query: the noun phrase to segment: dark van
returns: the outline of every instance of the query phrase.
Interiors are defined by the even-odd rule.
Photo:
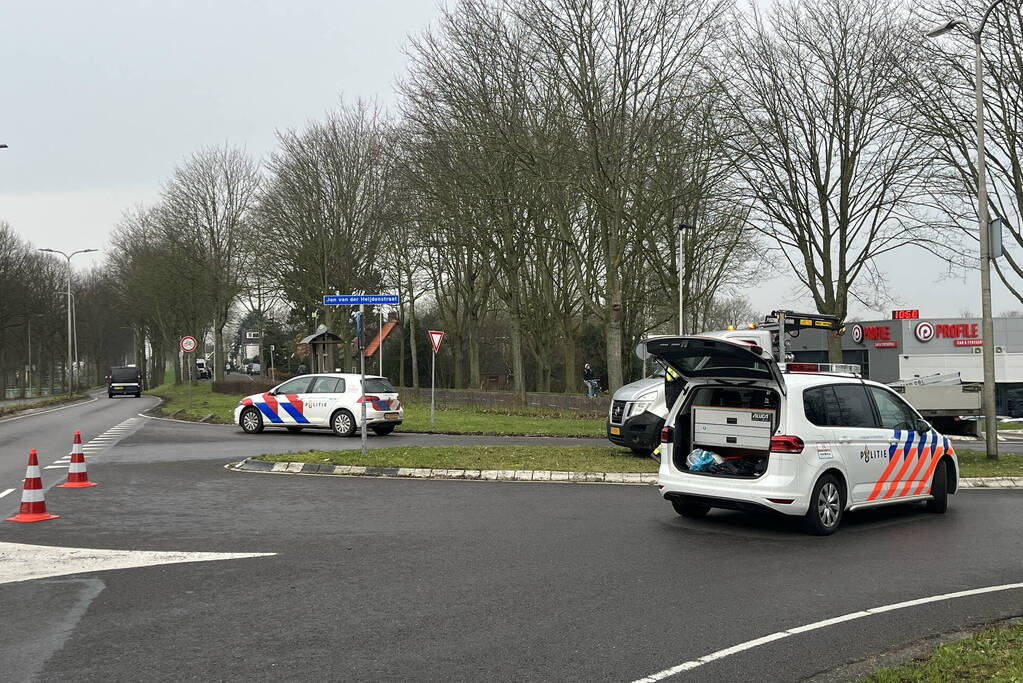
[[[116,395],[131,395],[137,398],[141,396],[142,389],[139,371],[137,367],[127,366],[129,367],[114,367],[110,369],[108,388],[108,397],[112,398]]]

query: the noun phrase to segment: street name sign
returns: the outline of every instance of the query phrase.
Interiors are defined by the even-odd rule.
[[[387,304],[396,305],[400,302],[398,295],[375,294],[376,295],[323,295],[323,305],[328,306],[357,305],[372,305]]]

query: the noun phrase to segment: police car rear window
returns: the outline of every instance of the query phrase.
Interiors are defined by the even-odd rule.
[[[367,378],[365,381],[365,391],[368,393],[396,393],[396,390],[388,380],[383,378]]]
[[[740,354],[732,353],[725,354],[701,355],[686,356],[677,360],[675,364],[682,374],[687,377],[715,376],[720,375],[735,377],[770,377],[770,371],[767,364],[749,353]]]
[[[803,396],[804,412],[808,421],[817,426],[827,426],[873,428],[877,426],[865,388],[859,384],[842,384],[817,387],[805,390]]]

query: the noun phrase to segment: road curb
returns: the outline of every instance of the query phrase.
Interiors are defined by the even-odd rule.
[[[517,470],[486,470],[374,467],[293,462],[274,462],[247,458],[243,461],[227,465],[229,469],[241,471],[287,474],[324,475],[424,479],[452,479],[486,481],[515,481],[569,483],[598,483],[628,485],[651,485],[657,482],[657,473],[587,472],[565,471]]]
[[[454,479],[492,481],[517,481],[579,483],[603,483],[633,485],[656,485],[658,474],[652,473],[593,472],[532,470],[486,470],[374,467],[295,462],[277,462],[247,458],[240,462],[230,464],[227,468],[241,471],[277,473],[282,474],[302,474],[428,479]],[[960,478],[960,489],[1023,489],[1023,477]]]
[[[1023,488],[1023,477],[981,477],[977,478],[960,478],[960,488],[969,488],[1016,489]]]

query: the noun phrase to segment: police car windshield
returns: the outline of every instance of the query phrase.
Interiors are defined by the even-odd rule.
[[[367,378],[365,381],[365,393],[396,393],[396,390],[388,380],[384,378]]]

